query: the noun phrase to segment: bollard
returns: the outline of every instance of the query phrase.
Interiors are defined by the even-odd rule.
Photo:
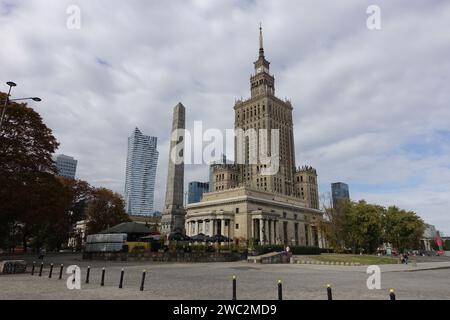
[[[119,288],[123,288],[123,283],[124,273],[124,269],[122,268],[120,277]]]
[[[140,291],[144,291],[144,285],[146,274],[146,270],[143,270],[141,282],[140,289]]]
[[[102,268],[101,284],[101,286],[104,286],[105,270],[105,268]]]
[[[282,281],[280,280],[278,280],[278,300],[281,300],[279,301],[283,300],[282,297]]]
[[[35,261],[33,261],[32,270],[31,271],[31,275],[34,275],[35,269]]]
[[[60,265],[59,280],[63,279],[62,278],[63,270],[63,264]]]
[[[328,300],[331,300],[329,301],[333,300],[332,297],[332,292],[331,285],[329,284],[327,284],[327,294]]]
[[[42,262],[41,262],[39,274],[39,277],[43,276],[42,275],[43,267],[44,263]]]
[[[90,270],[90,266],[87,267],[86,279],[85,283],[88,284],[89,282]]]
[[[390,293],[389,296],[390,294],[390,299],[391,301],[396,300],[395,290],[394,289],[390,289]]]
[[[236,295],[236,277],[237,276],[233,275],[232,282],[232,300],[237,300]]]
[[[15,262],[13,265],[13,274],[17,273],[16,272],[17,266]]]
[[[50,268],[50,270],[48,278],[52,278],[53,267],[53,263],[51,263]]]

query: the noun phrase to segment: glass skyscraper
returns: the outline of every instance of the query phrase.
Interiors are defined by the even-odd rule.
[[[188,196],[188,202],[189,204],[193,203],[197,203],[201,201],[204,192],[209,192],[209,183],[207,182],[201,182],[195,181],[189,183]]]
[[[157,137],[143,135],[137,127],[128,139],[128,151],[126,169],[125,191],[124,193],[126,210],[128,214],[137,215],[152,215],[154,211],[154,193],[157,165],[159,154],[157,150]]]
[[[76,178],[75,177],[77,165],[77,161],[73,157],[62,154],[55,156],[54,159],[57,170],[57,174],[60,176],[72,179]]]
[[[333,206],[335,207],[338,202],[342,200],[350,200],[349,193],[349,188],[347,184],[340,182],[336,182],[338,183],[332,183],[331,188],[332,192],[332,196]]]

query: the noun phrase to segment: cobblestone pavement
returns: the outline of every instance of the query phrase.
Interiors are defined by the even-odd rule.
[[[195,299],[231,299],[231,276],[237,275],[237,298],[249,300],[262,299],[277,299],[277,282],[280,278],[283,283],[283,298],[306,300],[326,299],[326,283],[332,284],[334,299],[388,299],[388,288],[396,288],[397,299],[450,299],[450,261],[416,263],[417,265],[382,265],[381,290],[368,290],[366,284],[368,276],[365,267],[283,264],[272,265],[250,264],[246,262],[185,264],[181,263],[123,262],[83,261],[76,255],[46,256],[43,276],[25,274],[0,276],[0,299]],[[78,264],[82,271],[82,290],[68,290],[66,284],[67,275],[65,273],[62,280],[58,280],[59,266],[62,262],[65,266]],[[144,292],[138,291],[143,268],[147,272]],[[125,268],[124,289],[118,289],[121,268]],[[106,267],[105,286],[100,287],[101,267]],[[85,285],[86,267],[91,265],[90,283]],[[55,265],[52,279],[48,279],[49,265],[52,261]],[[31,256],[25,259],[30,262],[35,258]]]

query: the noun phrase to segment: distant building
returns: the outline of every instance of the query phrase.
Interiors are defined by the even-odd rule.
[[[76,170],[77,166],[77,161],[73,157],[62,154],[55,156],[54,159],[57,170],[57,174],[60,176],[72,179],[75,179]]]
[[[335,207],[339,201],[344,200],[350,200],[349,192],[349,188],[347,184],[342,182],[338,182],[336,183],[332,183],[331,186],[332,196],[333,206]]]
[[[152,215],[154,211],[154,191],[158,158],[159,154],[157,150],[157,137],[143,135],[139,129],[135,128],[134,132],[128,139],[128,151],[126,167],[126,176],[124,196],[126,212],[131,215]]]
[[[201,182],[195,181],[189,183],[188,196],[188,204],[200,202],[204,193],[209,191],[209,183],[207,182]]]
[[[317,170],[309,166],[304,166],[299,168],[294,174],[294,185],[295,195],[304,199],[307,207],[315,209],[319,209],[319,198],[317,176]]]
[[[218,166],[222,165],[227,164],[227,159],[225,155],[223,153],[222,158],[220,161],[215,161],[210,164],[209,171],[209,192],[211,192],[215,191],[214,186],[214,171]]]

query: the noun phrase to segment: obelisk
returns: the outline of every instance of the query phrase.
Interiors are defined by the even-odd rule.
[[[166,235],[175,232],[185,233],[185,212],[183,204],[184,194],[184,151],[185,107],[180,103],[178,103],[173,110],[173,117],[171,139],[169,153],[168,172],[166,190],[165,204],[161,220],[161,234]]]

